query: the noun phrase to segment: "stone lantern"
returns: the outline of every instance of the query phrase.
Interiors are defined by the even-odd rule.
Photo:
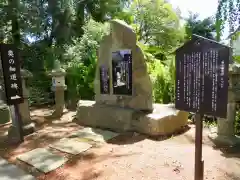
[[[229,70],[229,77],[228,96],[227,115],[227,119],[222,118],[218,118],[217,121],[217,132],[213,132],[209,137],[217,143],[219,144],[226,145],[230,145],[232,146],[237,144],[240,143],[240,139],[235,136],[235,126],[234,126],[236,115],[236,108],[237,102],[240,102],[240,64],[231,64]]]
[[[29,101],[29,91],[27,86],[26,85],[26,81],[30,78],[32,77],[32,73],[29,71],[25,69],[21,69],[22,86],[24,102],[18,105],[19,107],[19,112],[22,119],[23,125],[24,134],[27,135],[34,132],[35,130],[35,125],[32,121],[30,116]]]
[[[61,117],[63,113],[65,106],[65,102],[64,93],[67,88],[67,87],[65,84],[65,77],[66,73],[65,70],[60,67],[60,62],[56,60],[55,67],[50,74],[50,75],[52,78],[52,85],[51,90],[55,92],[55,109],[52,115],[53,117],[58,118],[56,117]]]

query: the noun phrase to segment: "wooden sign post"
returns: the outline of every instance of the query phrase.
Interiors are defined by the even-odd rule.
[[[176,72],[175,107],[180,110],[197,113],[195,115],[196,122],[195,151],[195,180],[203,180],[204,164],[202,160],[202,132],[203,126],[202,121],[204,114],[216,117],[226,118],[227,114],[228,88],[228,71],[230,56],[230,48],[226,46],[200,36],[193,35],[191,40],[184,44],[183,46],[176,50]]]
[[[3,73],[5,87],[6,99],[6,103],[10,106],[14,106],[11,109],[12,114],[14,114],[13,119],[12,117],[13,125],[17,128],[19,137],[17,137],[20,142],[24,142],[24,137],[23,133],[21,116],[20,116],[18,104],[23,103],[23,98],[22,83],[20,71],[20,67],[19,54],[18,50],[16,46],[12,44],[1,44],[0,47],[2,65]]]

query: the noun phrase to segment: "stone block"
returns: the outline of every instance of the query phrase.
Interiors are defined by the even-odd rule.
[[[93,128],[84,128],[78,131],[73,133],[70,137],[76,137],[80,139],[89,139],[96,142],[106,142],[111,139],[119,135],[119,133],[117,133],[110,131],[104,130]]]
[[[9,122],[10,120],[10,111],[8,106],[4,104],[0,105],[0,118],[1,116],[0,120],[0,124],[4,124]]]
[[[48,150],[43,148],[38,148],[31,151],[18,156],[17,159],[18,159],[36,168],[40,171],[46,173],[47,173],[56,169],[64,164],[67,160],[67,159],[59,155],[54,154]]]
[[[154,104],[154,109],[153,113],[146,114],[139,117],[138,121],[135,120],[134,125],[134,130],[135,130],[141,133],[147,134],[152,136],[163,135],[169,135],[179,130],[183,127],[187,125],[188,121],[188,112],[180,111],[174,108],[173,105],[168,105]]]
[[[133,113],[136,112],[132,109],[128,108],[123,108],[115,106],[105,105],[101,104],[97,104],[93,101],[80,101],[78,105],[77,112],[76,116],[77,118],[76,122],[82,125],[85,125],[95,127],[104,128],[113,130],[117,132],[120,132],[130,130],[131,126],[131,122]]]
[[[154,110],[152,113],[148,113],[126,108],[122,108],[114,106],[107,105],[97,104],[93,101],[82,101],[78,104],[78,108],[76,122],[88,126],[104,128],[119,132],[126,131],[135,131],[153,136],[162,135],[167,135],[172,134],[188,124],[188,112],[180,111],[174,108],[173,105],[168,105],[154,104]]]
[[[55,143],[48,146],[50,147],[58,150],[64,152],[74,155],[76,155],[86,151],[92,147],[93,146],[89,144],[84,142],[80,142],[73,139],[68,138],[64,138]]]

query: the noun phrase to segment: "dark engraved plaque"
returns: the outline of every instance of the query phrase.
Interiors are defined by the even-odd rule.
[[[15,45],[11,44],[1,44],[0,47],[1,57],[3,72],[5,88],[6,96],[6,101],[8,105],[14,105],[19,104],[23,102],[22,79],[21,81],[20,67],[19,52],[19,51]]]
[[[132,95],[132,57],[131,50],[119,50],[121,51],[113,52],[112,55],[112,70],[113,94],[118,95]]]
[[[109,68],[105,67],[107,66],[102,65],[101,67],[100,65],[100,90],[101,94],[108,94],[110,93],[109,74]]]
[[[225,118],[227,113],[228,87],[228,70],[230,58],[230,48],[217,42],[198,36],[194,35],[191,40],[181,47],[176,51],[176,72],[175,105],[177,109],[192,112],[220,117]]]

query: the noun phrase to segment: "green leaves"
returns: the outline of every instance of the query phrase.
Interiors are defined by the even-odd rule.
[[[91,19],[83,26],[84,33],[82,37],[73,39],[73,43],[65,46],[65,53],[64,57],[66,64],[67,73],[66,80],[68,87],[68,97],[77,97],[81,96],[81,99],[93,99],[94,94],[93,83],[95,75],[96,62],[97,56],[97,49],[99,48],[99,44],[103,36],[109,32],[109,23],[102,24],[104,23],[99,23]]]
[[[192,34],[196,34],[210,39],[215,39],[213,33],[216,32],[215,23],[214,25],[213,19],[209,18],[204,18],[206,19],[200,20],[198,18],[198,14],[190,14],[189,19],[188,17],[187,22],[185,28],[186,35],[186,39],[191,39]]]
[[[166,3],[162,0],[151,1],[149,0],[135,0],[132,5],[131,10],[134,17],[134,22],[137,24],[136,29],[137,35],[138,33],[139,40],[146,44],[149,44],[159,46],[164,51],[170,51],[176,47],[183,38],[184,34],[180,26],[179,22],[179,18],[172,8],[170,4]]]
[[[234,32],[235,28],[239,26],[240,24],[240,14],[239,16],[240,10],[240,0],[219,0],[216,16],[216,25],[217,35],[217,39],[220,40],[220,38],[222,31],[223,28],[221,27],[225,24],[228,23],[229,27],[229,33],[230,33]]]

